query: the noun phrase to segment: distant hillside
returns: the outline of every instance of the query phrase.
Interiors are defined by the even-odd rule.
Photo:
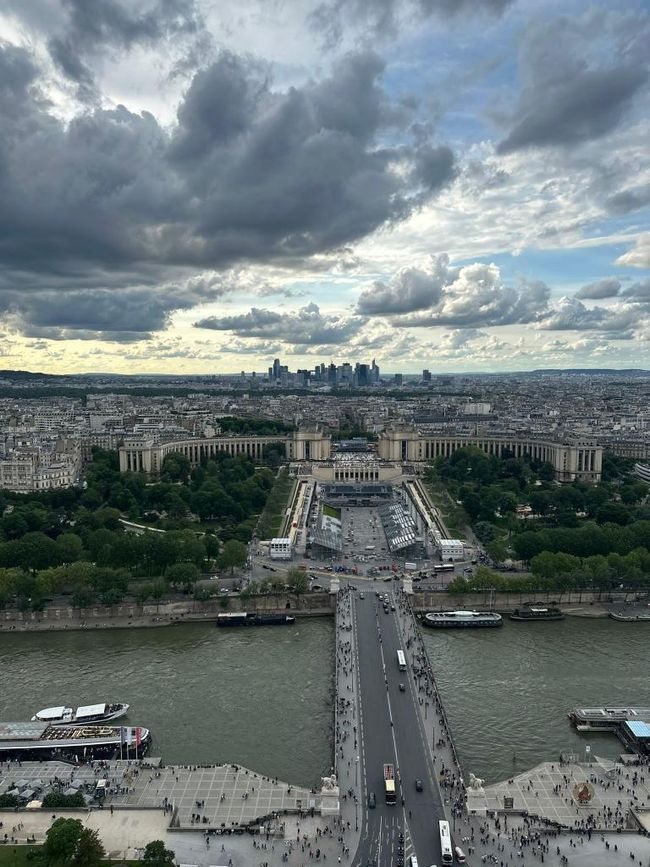
[[[58,378],[56,375],[41,373],[43,372],[33,372],[21,370],[0,370],[0,379],[10,379],[19,381],[21,380],[25,381],[33,379],[40,379],[47,378],[51,379]]]
[[[646,376],[650,374],[650,370],[631,368],[622,369],[594,368],[580,368],[576,369],[570,368],[568,369],[537,369],[531,372],[531,375],[551,375],[555,374],[572,375],[605,375],[610,376],[614,375],[637,376]]]

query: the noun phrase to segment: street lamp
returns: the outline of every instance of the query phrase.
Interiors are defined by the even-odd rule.
[[[355,802],[355,831],[359,831],[358,824],[358,802]]]
[[[359,757],[358,754],[355,758],[355,786],[358,786],[358,773],[359,761]]]

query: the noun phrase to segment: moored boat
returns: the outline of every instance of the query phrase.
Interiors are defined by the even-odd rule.
[[[44,708],[30,719],[34,722],[45,722],[54,726],[87,725],[93,725],[100,724],[126,716],[130,706],[125,703],[103,703],[77,707],[76,711],[75,709],[63,706]]]
[[[258,614],[246,612],[229,612],[217,615],[217,627],[224,627],[259,626],[264,625],[290,625],[295,623],[295,617],[283,614]]]
[[[72,757],[109,758],[119,755],[130,757],[143,756],[151,740],[150,730],[142,727],[126,727],[106,725],[81,725],[57,726],[41,721],[0,723],[0,758],[4,759],[10,757],[39,760],[57,758],[67,759]]]
[[[642,707],[589,707],[583,708],[575,707],[567,715],[578,731],[598,731],[615,730],[626,721],[643,720],[650,719],[650,708]]]
[[[557,606],[546,606],[535,604],[531,604],[516,609],[509,615],[509,619],[522,622],[535,621],[553,621],[565,619],[565,615]]]
[[[456,611],[430,612],[424,615],[422,621],[425,626],[432,628],[475,628],[498,627],[503,625],[503,620],[501,615],[495,612],[489,612],[467,611],[460,610]]]
[[[610,611],[608,616],[612,619],[623,622],[641,622],[650,621],[650,614],[642,613],[644,614],[626,614]]]

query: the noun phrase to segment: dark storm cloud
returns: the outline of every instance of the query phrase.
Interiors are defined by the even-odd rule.
[[[107,339],[115,339],[114,334],[124,333],[127,341],[150,338],[150,332],[163,329],[168,325],[170,313],[175,310],[188,309],[206,301],[221,297],[227,290],[220,285],[208,285],[207,281],[193,279],[182,285],[168,285],[164,287],[141,287],[121,290],[99,289],[77,291],[5,292],[0,294],[0,312],[6,313],[13,325],[27,335],[63,339],[76,334],[79,339],[93,339],[105,333]]]
[[[642,208],[650,204],[650,183],[633,188],[629,188],[616,193],[609,197],[605,202],[605,206],[611,213],[622,214]]]
[[[83,101],[96,101],[99,97],[99,92],[87,60],[95,59],[104,52],[114,50],[128,50],[139,44],[153,44],[165,39],[197,33],[202,27],[202,21],[193,0],[155,0],[142,4],[131,4],[117,0],[62,0],[61,5],[64,12],[63,32],[48,39],[48,49],[53,61],[64,75],[78,85],[77,96]]]
[[[499,153],[506,153],[532,146],[567,145],[578,143],[603,136],[617,125],[631,100],[648,80],[648,73],[646,69],[624,67],[604,70],[585,70],[580,75],[555,83],[554,87],[543,91],[531,90],[521,95],[518,111],[518,119],[508,135],[498,146]]]
[[[576,293],[574,297],[581,299],[600,299],[613,297],[617,296],[621,287],[620,281],[615,278],[607,277],[581,287]]]
[[[432,167],[426,179],[394,170],[397,164],[415,160],[411,147],[392,150],[375,146],[379,133],[392,122],[392,107],[378,81],[384,66],[373,52],[361,52],[341,60],[331,78],[283,93],[273,92],[258,65],[228,54],[195,78],[178,112],[179,124],[171,145],[172,164],[187,178],[189,190],[198,203],[194,213],[198,235],[192,256],[208,262],[263,256],[299,257],[340,247],[370,232],[388,220],[404,218],[433,188],[439,188],[453,177],[453,160],[440,158],[436,177]]]
[[[650,18],[644,13],[617,14],[601,8],[594,8],[577,17],[540,18],[524,30],[519,53],[519,75],[522,85],[515,111],[509,119],[510,130],[498,147],[499,153],[507,153],[529,147],[570,146],[602,137],[616,128],[648,81],[648,62],[647,41],[650,34]]]
[[[346,342],[357,333],[366,320],[360,317],[345,317],[321,314],[318,305],[311,303],[293,313],[284,313],[253,307],[248,313],[220,318],[212,317],[196,322],[194,327],[231,332],[241,338],[255,337],[270,340],[279,340],[291,344],[309,345],[326,344],[340,344]]]
[[[449,18],[482,15],[500,15],[514,0],[325,0],[315,8],[309,17],[312,28],[322,34],[327,43],[334,44],[340,41],[348,24],[370,28],[378,35],[390,35],[396,32],[400,17],[405,16],[425,19],[434,16]]]
[[[365,52],[343,58],[330,78],[284,91],[273,90],[264,67],[225,52],[215,64],[196,75],[178,109],[178,124],[168,133],[149,112],[133,113],[122,106],[85,112],[65,124],[49,113],[49,105],[39,97],[37,71],[26,50],[0,45],[0,304],[38,326],[38,296],[57,287],[63,300],[86,288],[97,292],[99,312],[107,301],[104,291],[150,284],[171,269],[223,269],[235,262],[280,260],[294,266],[314,254],[334,253],[386,223],[406,217],[453,177],[453,157],[446,148],[404,144],[397,148],[379,147],[377,141],[394,121],[394,110],[379,82],[383,66],[374,54]],[[115,314],[117,325],[102,321],[106,330],[150,331],[163,326],[169,311],[215,297],[203,288],[184,296],[161,285],[159,301],[142,310],[143,321],[137,327]],[[79,305],[88,320],[67,324],[64,302],[59,311],[45,300],[43,304],[61,328],[100,329],[91,319],[91,305]],[[25,286],[25,296],[12,290]]]

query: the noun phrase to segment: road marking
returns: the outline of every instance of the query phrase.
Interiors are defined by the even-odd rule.
[[[383,817],[384,816],[380,816],[380,824],[378,840],[377,862],[380,866],[381,862],[382,835]]]

